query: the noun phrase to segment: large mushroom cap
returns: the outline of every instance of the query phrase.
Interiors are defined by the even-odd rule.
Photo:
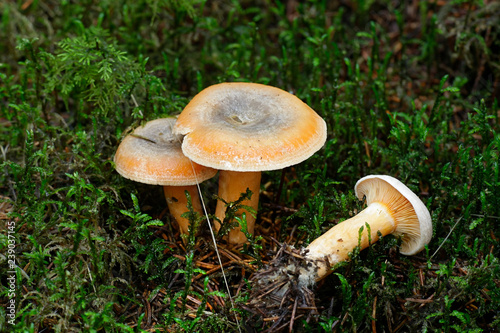
[[[193,185],[208,179],[212,177],[216,174],[217,170],[196,164],[189,160],[182,152],[181,148],[180,137],[173,134],[172,129],[175,123],[175,118],[165,118],[151,121],[142,126],[135,129],[133,133],[125,137],[119,146],[114,157],[117,172],[128,179],[143,183],[157,185],[169,185],[178,186]]]
[[[355,186],[355,193],[360,201],[365,197],[368,205],[375,202],[385,205],[389,210],[395,221],[396,225],[396,230],[393,234],[402,236],[402,242],[400,252],[406,255],[413,255],[421,251],[430,240],[432,236],[432,223],[430,213],[419,197],[400,181],[392,177],[384,175],[371,175],[363,178],[358,181]]]
[[[193,98],[180,115],[174,128],[174,132],[185,136],[182,146],[184,154],[197,163],[221,170],[244,171],[262,171],[279,169],[302,162],[321,148],[326,140],[326,123],[317,113],[295,96],[278,88],[254,83],[223,83],[206,88]]]

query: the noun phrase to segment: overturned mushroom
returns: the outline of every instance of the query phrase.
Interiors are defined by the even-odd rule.
[[[201,205],[196,184],[215,176],[217,170],[196,164],[183,155],[180,144],[180,138],[172,133],[172,128],[176,122],[175,118],[164,118],[151,121],[136,129],[122,141],[117,150],[114,159],[117,172],[124,177],[138,182],[155,185],[163,185],[166,199],[170,212],[179,225],[181,233],[185,234],[188,232],[189,220],[180,216],[187,211],[187,199],[184,191],[188,191],[192,199],[192,205],[194,210],[202,213]]]
[[[355,186],[355,193],[360,201],[366,196],[367,207],[355,216],[336,225],[311,243],[306,249],[305,259],[316,263],[315,280],[319,280],[326,276],[331,271],[331,267],[337,263],[348,259],[349,254],[359,245],[361,250],[379,239],[379,233],[383,236],[390,234],[403,237],[400,252],[406,255],[413,255],[421,251],[430,240],[432,236],[432,224],[430,214],[423,202],[407,187],[398,180],[392,177],[383,175],[372,175],[360,179]],[[360,228],[364,228],[360,235]]]
[[[263,313],[272,309],[284,309],[291,303],[298,302],[305,308],[314,308],[314,298],[309,288],[332,272],[332,268],[337,264],[349,259],[349,254],[359,245],[361,250],[379,239],[379,233],[383,236],[393,234],[402,238],[400,253],[407,255],[413,255],[421,251],[430,240],[432,236],[432,224],[430,214],[423,202],[407,187],[398,180],[392,177],[383,175],[372,175],[360,179],[355,186],[356,196],[361,200],[366,197],[367,207],[355,216],[336,225],[311,243],[306,248],[301,250],[290,247],[283,248],[270,265],[255,273],[252,278],[253,286],[249,304],[250,309],[258,308],[257,313]]]
[[[185,135],[182,145],[183,153],[197,163],[220,170],[219,177],[219,196],[227,202],[236,201],[248,188],[253,194],[251,200],[241,203],[257,210],[259,197],[261,171],[281,169],[304,161],[321,148],[326,140],[326,122],[296,96],[277,88],[256,83],[222,83],[207,88],[194,97],[179,116],[174,129],[175,133]],[[240,244],[246,241],[245,235],[239,230],[234,229],[229,233],[229,243]],[[223,222],[225,214],[225,206],[223,202],[218,202],[215,215]],[[253,234],[255,218],[247,212],[246,216],[248,231]],[[217,231],[221,224],[216,223]]]

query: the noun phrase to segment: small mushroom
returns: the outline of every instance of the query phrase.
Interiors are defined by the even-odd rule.
[[[341,262],[349,259],[349,254],[359,245],[362,250],[378,240],[380,234],[384,236],[392,233],[402,237],[400,252],[406,255],[413,255],[421,251],[430,240],[432,235],[432,225],[429,211],[418,197],[402,183],[393,177],[382,175],[372,175],[360,179],[355,186],[356,196],[361,200],[366,197],[367,207],[355,216],[338,224],[315,240],[306,248],[298,249],[285,245],[279,250],[275,258],[265,267],[256,272],[250,279],[252,287],[247,306],[250,312],[259,315],[270,312],[281,319],[290,315],[290,308],[296,306],[298,300],[302,306],[302,310],[296,309],[302,315],[311,308],[315,308],[312,286],[332,272],[332,267]],[[294,309],[293,317],[298,315]]]
[[[117,172],[124,177],[138,182],[155,185],[163,185],[165,197],[171,214],[179,224],[181,233],[186,234],[188,231],[189,221],[181,216],[187,209],[187,199],[184,191],[189,192],[194,210],[202,213],[201,205],[196,184],[204,181],[215,176],[217,170],[194,163],[184,156],[181,149],[180,137],[172,133],[172,129],[175,123],[175,118],[164,118],[147,122],[144,126],[136,128],[132,134],[126,136],[119,146],[114,157]]]
[[[359,245],[362,250],[379,239],[379,231],[382,236],[390,234],[403,237],[400,252],[406,255],[413,255],[421,251],[430,240],[432,236],[432,223],[430,214],[423,202],[406,186],[395,178],[384,175],[370,175],[359,180],[355,186],[355,193],[360,201],[366,196],[367,207],[355,216],[338,224],[311,243],[306,249],[306,260],[316,262],[317,267],[315,280],[320,280],[331,272],[330,268],[337,263],[347,260],[350,253]],[[360,228],[364,228],[360,235]]]
[[[220,170],[219,177],[219,196],[227,202],[235,201],[248,189],[253,193],[251,200],[241,203],[257,210],[259,197],[261,171],[281,169],[304,161],[321,148],[326,140],[326,123],[317,113],[295,96],[278,88],[254,83],[222,83],[206,88],[194,97],[179,116],[173,132],[184,136],[182,147],[184,154],[197,163]],[[246,236],[239,230],[234,229],[230,232],[228,242],[234,244],[246,243]],[[223,222],[225,214],[225,204],[219,201],[216,208],[216,216]],[[246,212],[247,230],[253,235],[255,218]],[[220,224],[216,222],[216,229],[220,229]],[[237,213],[242,214],[244,210]]]

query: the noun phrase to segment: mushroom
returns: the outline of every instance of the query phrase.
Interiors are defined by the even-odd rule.
[[[199,164],[219,169],[219,197],[228,202],[236,201],[248,189],[253,193],[252,198],[241,203],[257,210],[259,197],[261,171],[281,169],[304,161],[321,148],[326,140],[326,123],[317,113],[295,96],[278,88],[259,84],[258,83],[222,83],[208,87],[193,98],[179,116],[173,132],[184,136],[182,150],[187,157]],[[246,242],[246,236],[239,230],[234,229],[229,232],[228,243],[239,244]],[[253,235],[255,218],[244,209],[236,213],[241,216],[245,211],[248,230]],[[226,208],[224,202],[218,201],[216,209],[216,215],[220,222],[224,220]],[[215,226],[218,231],[221,225],[216,221]]]
[[[432,223],[430,214],[423,202],[406,186],[395,178],[385,175],[370,175],[359,180],[355,186],[355,193],[360,201],[366,196],[367,207],[355,216],[336,225],[311,243],[306,249],[305,259],[317,263],[317,268],[315,280],[320,280],[331,272],[330,268],[337,263],[347,260],[351,252],[359,245],[361,250],[379,239],[379,233],[383,236],[390,234],[403,237],[399,253],[406,255],[413,255],[421,251],[430,240],[432,236]]]
[[[420,199],[400,181],[392,177],[383,175],[372,175],[360,179],[355,186],[355,195],[361,200],[366,197],[367,207],[355,216],[336,225],[311,243],[304,249],[296,249],[290,246],[283,246],[269,265],[255,273],[251,278],[252,288],[247,307],[257,318],[270,311],[283,322],[285,317],[290,318],[290,309],[300,303],[303,309],[294,310],[291,318],[307,314],[310,309],[315,309],[314,294],[310,287],[328,275],[336,264],[349,259],[349,254],[359,245],[361,250],[378,240],[380,235],[385,236],[391,233],[402,238],[400,253],[407,255],[413,255],[421,251],[430,240],[432,235],[432,226],[430,213]]]
[[[193,209],[202,214],[201,205],[196,184],[200,183],[216,175],[217,170],[194,163],[183,155],[179,136],[173,134],[172,129],[175,123],[175,118],[164,118],[147,122],[144,126],[136,128],[132,134],[126,136],[119,146],[114,157],[115,168],[119,174],[128,179],[143,183],[157,185],[163,185],[165,196],[170,212],[179,225],[181,233],[188,234],[189,221],[181,216],[187,209],[187,198],[184,191],[188,191],[191,197]]]

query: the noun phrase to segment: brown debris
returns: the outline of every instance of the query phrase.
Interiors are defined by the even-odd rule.
[[[280,244],[280,248],[271,262],[265,267],[254,274],[251,279],[252,289],[250,292],[250,301],[242,307],[251,313],[250,319],[247,322],[257,322],[261,317],[266,329],[264,332],[274,332],[281,331],[287,328],[292,332],[294,324],[299,318],[305,317],[307,322],[317,318],[319,313],[315,303],[315,294],[310,288],[299,283],[300,270],[311,264],[306,261],[301,250],[296,249],[286,244]],[[269,326],[269,322],[273,322],[273,324]]]

